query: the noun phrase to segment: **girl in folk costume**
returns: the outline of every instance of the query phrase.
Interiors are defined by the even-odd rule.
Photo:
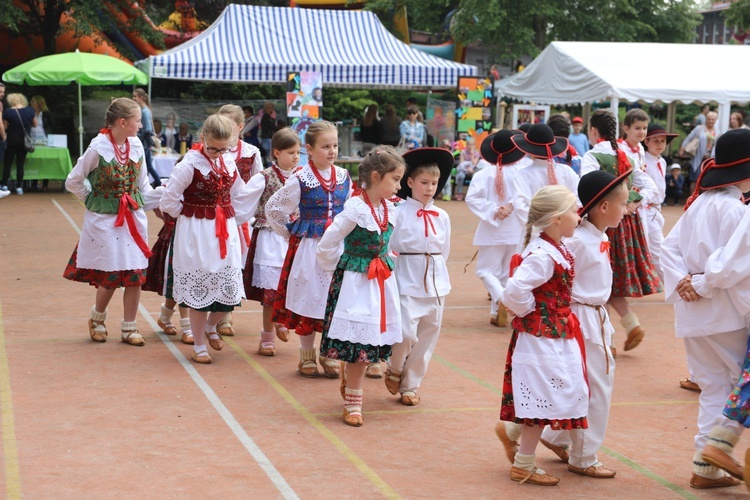
[[[362,412],[363,382],[367,365],[390,357],[393,344],[402,340],[398,287],[392,272],[394,265],[388,254],[389,241],[394,227],[391,221],[394,206],[387,200],[398,192],[405,169],[404,160],[392,146],[378,146],[370,152],[359,167],[359,182],[363,189],[359,196],[349,199],[320,240],[317,250],[317,260],[321,268],[333,273],[329,291],[320,351],[322,356],[342,362],[343,373],[340,393],[344,400],[343,420],[348,425],[359,427],[363,424]],[[343,256],[340,250],[343,242]]]
[[[172,270],[174,235],[176,219],[167,214],[163,214],[164,224],[157,236],[157,240],[152,249],[152,254],[148,262],[147,278],[142,290],[155,292],[165,297],[165,302],[161,304],[160,314],[156,322],[166,335],[177,335],[177,329],[172,322],[172,318],[177,302],[173,297],[173,277]],[[186,344],[190,345],[194,344],[188,309],[184,307],[179,307],[180,323],[182,332],[181,341]],[[176,163],[180,163],[185,156],[179,158]],[[155,191],[162,191],[164,188],[158,187]]]
[[[255,146],[242,141],[241,134],[245,122],[243,109],[239,106],[232,104],[221,106],[217,114],[226,116],[234,123],[236,135],[236,146],[233,138],[233,145],[226,154],[233,159],[242,180],[247,183],[253,175],[257,174],[263,169],[262,158],[259,149]],[[236,334],[232,323],[232,313],[230,312],[217,324],[217,330],[221,335],[232,336]],[[246,262],[250,238],[249,222],[245,222],[241,226],[242,263]]]
[[[141,126],[141,109],[132,99],[119,98],[111,102],[105,117],[106,127],[101,130],[78,161],[65,182],[65,188],[83,201],[86,207],[80,239],[63,274],[68,280],[84,282],[96,287],[96,300],[89,319],[89,334],[95,342],[107,342],[107,329],[104,322],[107,318],[107,306],[118,287],[125,287],[123,295],[124,317],[121,324],[122,342],[140,347],[147,342],[138,332],[135,320],[149,257],[147,220],[145,211],[158,208],[158,199],[148,182],[148,173],[145,167],[143,146],[136,136]]]
[[[690,483],[695,489],[737,485],[739,481],[724,474],[721,468],[740,480],[744,476],[742,468],[730,455],[746,425],[741,408],[747,405],[741,387],[747,384],[747,372],[743,371],[748,340],[746,319],[750,312],[748,259],[750,218],[742,201],[742,193],[750,190],[750,129],[734,129],[721,136],[716,143],[716,157],[703,162],[695,191],[686,204],[686,210],[665,239],[662,246],[662,266],[665,277],[666,301],[675,305],[675,334],[684,339],[689,369],[694,380],[702,390],[699,397],[698,432],[694,439],[693,473]]]
[[[627,212],[621,223],[615,228],[606,230],[610,243],[610,255],[613,268],[613,287],[609,303],[621,317],[621,322],[627,333],[624,349],[628,351],[636,347],[646,335],[636,315],[630,309],[626,297],[639,297],[661,292],[659,277],[651,261],[638,210],[641,202],[655,199],[656,186],[649,176],[640,168],[635,168],[635,163],[616,143],[617,122],[613,114],[607,110],[597,110],[592,114],[588,131],[590,142],[595,145],[582,159],[582,174],[601,169],[606,170],[615,175],[619,175],[629,170],[634,170],[628,180],[630,191]]]
[[[651,203],[642,204],[639,210],[642,224],[647,240],[648,249],[654,266],[663,280],[663,275],[660,264],[661,245],[664,239],[663,230],[665,221],[661,211],[661,206],[666,197],[666,161],[661,155],[669,144],[678,134],[668,134],[660,124],[650,124],[647,130],[646,136],[643,142],[646,174],[652,179],[657,189],[657,193]]]
[[[273,194],[282,188],[297,166],[300,154],[300,141],[298,135],[289,127],[276,131],[272,139],[271,156],[275,161],[270,167],[253,176],[248,183],[248,187],[257,205],[257,209],[253,210],[254,216],[252,237],[243,275],[246,297],[250,300],[259,301],[263,308],[263,327],[260,333],[261,337],[258,351],[260,355],[275,356],[274,335],[284,342],[289,341],[289,331],[284,325],[272,322],[273,306],[284,260],[288,247],[287,240],[272,230],[266,216],[266,204]]]
[[[629,193],[625,180],[631,172],[626,172],[617,177],[605,170],[592,171],[581,178],[578,194],[583,207],[578,212],[583,218],[573,237],[565,240],[566,247],[574,254],[576,274],[571,297],[571,309],[580,322],[586,353],[586,373],[590,394],[587,411],[588,428],[584,430],[556,431],[547,427],[542,434],[542,443],[553,451],[568,464],[567,468],[571,472],[596,478],[612,478],[617,473],[599,462],[597,454],[603,443],[607,427],[614,381],[615,361],[612,350],[612,336],[614,329],[609,320],[606,304],[611,292],[612,277],[606,228],[618,226],[625,212]],[[511,440],[505,438],[504,445]]]
[[[509,279],[500,299],[517,316],[512,320],[513,332],[507,354],[500,420],[521,425],[519,449],[514,457],[510,473],[512,481],[543,485],[556,485],[560,480],[535,466],[535,450],[545,426],[550,425],[557,429],[583,429],[587,427],[588,388],[585,378],[585,355],[582,336],[577,318],[570,308],[571,294],[575,273],[574,257],[561,240],[573,236],[580,219],[577,213],[577,197],[564,186],[547,186],[538,191],[531,201],[521,262]],[[538,401],[547,401],[549,405],[539,405]]]
[[[91,339],[97,342],[105,342],[108,334],[105,324],[108,305],[117,288],[123,287],[124,318],[121,323],[121,340],[135,346],[145,346],[145,340],[137,331],[136,318],[142,285],[145,281],[148,258],[151,254],[147,242],[147,219],[144,209],[155,209],[158,205],[158,196],[153,195],[144,161],[144,148],[136,136],[141,126],[141,108],[131,99],[119,98],[111,102],[105,117],[106,126],[92,141],[66,180],[66,189],[83,201],[86,208],[81,236],[63,275],[66,279],[88,283],[96,288],[96,299],[89,318],[89,332]]]
[[[412,406],[421,402],[417,392],[425,375],[440,334],[446,296],[451,288],[446,261],[450,251],[451,225],[449,215],[433,203],[433,198],[442,191],[443,185],[449,180],[454,161],[451,152],[438,148],[418,148],[402,155],[408,166],[405,178],[398,196],[405,201],[399,205],[394,222],[395,227],[390,241],[391,249],[398,254],[395,271],[399,294],[403,340],[393,346],[393,355],[390,360],[385,385],[391,394],[398,395],[402,404]]]
[[[535,193],[544,186],[551,185],[561,185],[567,187],[571,192],[576,193],[579,177],[571,168],[564,164],[556,163],[553,158],[568,150],[568,142],[566,138],[554,136],[551,128],[545,124],[536,124],[530,126],[527,133],[514,135],[511,139],[517,148],[532,158],[532,162],[520,171],[515,183],[516,204],[515,208],[521,221],[526,222],[528,216],[530,201]]]
[[[224,344],[221,336],[216,330],[216,324],[234,307],[239,305],[243,296],[241,251],[237,223],[248,219],[251,201],[232,158],[224,155],[234,143],[234,124],[222,115],[212,115],[204,122],[200,145],[186,154],[184,159],[173,170],[160,203],[161,210],[177,219],[173,247],[173,297],[182,307],[190,307],[190,318],[194,339],[193,362],[205,364],[213,362],[206,348],[206,339],[213,350],[221,350]]]
[[[518,252],[523,236],[525,221],[521,220],[515,207],[515,180],[520,174],[521,167],[519,162],[525,155],[510,139],[521,131],[502,130],[487,137],[481,144],[481,152],[484,159],[495,166],[482,169],[472,179],[466,198],[466,204],[471,211],[480,218],[474,238],[473,244],[478,247],[476,267],[476,274],[491,295],[490,323],[499,327],[507,326],[508,320],[506,307],[500,302],[500,294],[507,281],[511,257]]]
[[[315,332],[321,332],[325,315],[326,299],[333,273],[320,268],[315,257],[318,243],[325,230],[342,210],[351,193],[351,181],[347,170],[333,165],[338,155],[338,134],[335,124],[325,121],[319,121],[310,125],[304,137],[310,162],[290,177],[284,186],[272,196],[266,205],[266,217],[273,230],[290,241],[277,290],[277,296],[274,308],[273,321],[295,331],[300,337],[300,360],[297,369],[302,376],[316,378],[319,374],[316,361]],[[327,377],[336,379],[339,375],[339,362],[320,356],[319,360]],[[290,222],[291,215],[299,210],[299,219]]]

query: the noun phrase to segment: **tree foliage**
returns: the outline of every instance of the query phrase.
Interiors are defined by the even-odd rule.
[[[723,13],[726,25],[735,27],[741,31],[746,31],[750,30],[750,0],[736,0],[730,4],[730,7]]]
[[[401,4],[407,7],[411,29],[439,32],[448,13],[455,11],[450,23],[450,34],[460,43],[480,43],[490,54],[491,59],[497,62],[526,55],[535,55],[552,41],[686,42],[691,41],[700,18],[694,0],[567,0],[563,2],[555,0],[377,0],[367,7],[374,10],[385,22]],[[739,3],[750,3],[750,0],[739,0]]]

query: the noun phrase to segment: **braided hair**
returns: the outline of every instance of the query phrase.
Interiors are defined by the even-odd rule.
[[[613,151],[617,157],[617,170],[621,174],[631,169],[630,163],[625,152],[619,149],[617,142],[617,121],[614,115],[611,111],[605,109],[601,109],[594,112],[591,117],[589,122],[589,126],[597,130],[602,139],[610,142]]]

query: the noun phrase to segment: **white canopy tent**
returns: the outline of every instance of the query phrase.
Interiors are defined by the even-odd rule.
[[[520,73],[496,82],[497,95],[537,104],[564,105],[582,104],[610,100],[612,109],[616,110],[620,100],[631,102],[702,103],[717,102],[719,117],[717,125],[720,131],[728,130],[730,107],[732,103],[745,104],[750,101],[750,46],[724,45],[589,42],[553,42]]]
[[[414,88],[443,89],[456,87],[458,76],[477,75],[477,67],[442,59],[414,49],[392,36],[372,12],[252,6],[232,4],[228,6],[217,20],[199,37],[149,59],[148,75],[155,78],[246,83],[285,83],[289,71],[321,71],[324,85],[342,87],[410,89]]]

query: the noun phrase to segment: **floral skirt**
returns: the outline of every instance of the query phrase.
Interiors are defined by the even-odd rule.
[[[259,288],[252,285],[254,270],[254,258],[256,253],[258,236],[260,229],[254,228],[252,234],[248,251],[247,258],[243,272],[243,279],[246,298],[249,300],[260,302],[261,306],[266,307],[273,307],[277,297],[277,292],[274,290]]]
[[[63,277],[72,281],[84,282],[97,288],[114,289],[121,287],[141,286],[145,283],[147,275],[147,269],[115,271],[106,271],[90,269],[82,269],[77,267],[77,245],[64,271]]]
[[[331,324],[337,304],[345,271],[344,269],[337,269],[334,273],[330,286],[320,344],[320,355],[332,359],[352,363],[360,362],[373,363],[390,358],[392,351],[392,345],[376,346],[351,342],[329,338],[327,334]]]
[[[275,301],[273,304],[273,313],[272,320],[276,323],[281,324],[290,330],[294,329],[296,334],[302,336],[306,336],[323,330],[323,320],[302,316],[286,309],[286,293],[288,285],[289,277],[296,252],[300,244],[301,238],[293,235],[290,238],[287,252],[282,269],[279,283],[276,293]]]
[[[749,337],[747,347],[745,360],[742,369],[739,380],[737,384],[729,395],[723,414],[729,419],[737,421],[746,427],[750,427],[750,339]]]
[[[158,234],[156,242],[151,250],[152,254],[148,261],[148,267],[147,278],[142,289],[145,291],[155,292],[160,295],[164,294],[166,298],[172,299],[171,287],[172,283],[172,274],[171,270],[172,262],[172,248],[174,239],[175,225],[175,219],[169,217],[165,222]]]
[[[516,409],[513,391],[512,368],[512,361],[519,335],[531,335],[514,329],[511,339],[509,344],[503,381],[500,418],[501,420],[529,426],[550,426],[552,429],[559,430],[583,429],[588,428],[587,417],[569,418],[520,418],[516,416]],[[564,342],[575,342],[577,341],[568,339],[566,340],[556,340]]]
[[[607,229],[606,233],[610,241],[610,257],[613,273],[612,297],[640,297],[661,292],[661,283],[655,268],[652,263],[638,213],[631,215],[626,215],[618,226],[614,228]]]

